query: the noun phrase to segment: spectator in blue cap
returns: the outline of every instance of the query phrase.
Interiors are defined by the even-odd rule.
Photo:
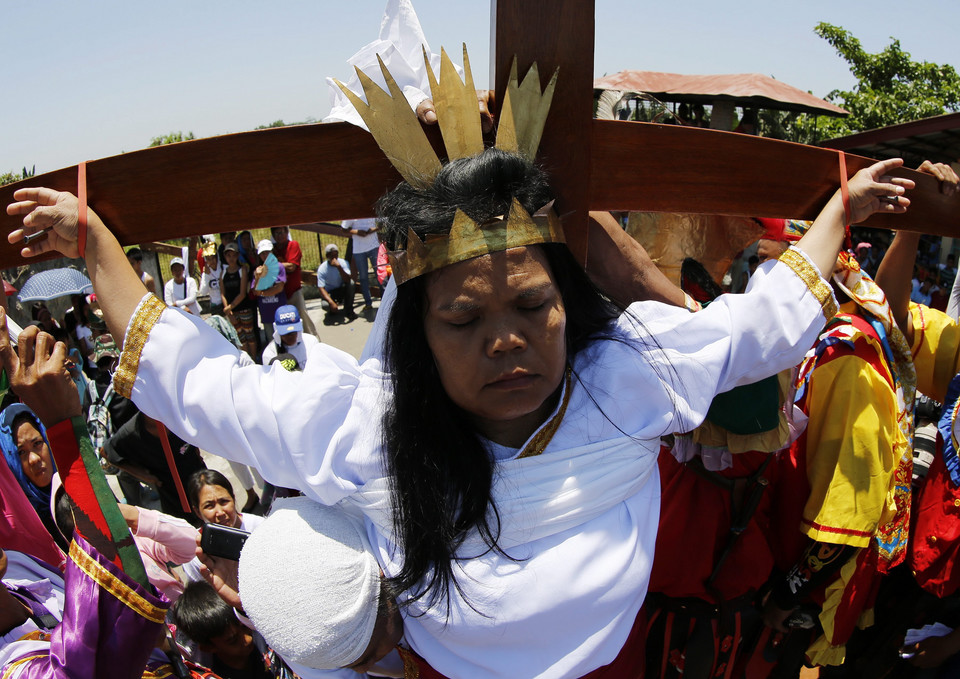
[[[300,370],[304,369],[310,350],[321,342],[312,335],[304,334],[302,318],[297,308],[292,305],[285,305],[278,308],[275,315],[273,339],[265,348],[262,355],[262,365],[268,365],[278,355],[287,354],[296,360]]]

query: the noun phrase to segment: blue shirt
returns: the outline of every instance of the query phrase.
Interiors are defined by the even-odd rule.
[[[329,264],[329,260],[325,260],[318,269],[317,273],[318,285],[328,290],[332,290],[340,288],[344,283],[339,270]],[[348,263],[344,258],[338,257],[339,262],[345,273],[349,276],[351,273]]]

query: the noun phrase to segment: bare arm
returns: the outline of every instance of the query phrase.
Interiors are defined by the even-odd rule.
[[[277,282],[272,286],[264,290],[257,290],[254,287],[254,292],[255,296],[262,297],[269,297],[274,296],[280,293],[284,288],[284,282]]]
[[[876,282],[885,293],[896,323],[903,332],[908,344],[912,346],[913,336],[913,328],[909,320],[909,307],[911,291],[911,277],[921,234],[914,232],[901,231],[896,234],[877,271]]]
[[[156,284],[155,280],[151,275],[147,273],[144,277],[143,282],[147,290],[152,293],[156,295]]]
[[[612,299],[624,306],[636,301],[655,300],[681,307],[685,306],[685,296],[682,290],[671,282],[656,266],[640,243],[626,233],[614,217],[607,212],[591,212],[589,224],[587,273],[599,288]]]
[[[876,282],[885,293],[896,322],[904,334],[909,345],[913,343],[913,328],[909,320],[909,308],[911,289],[911,277],[921,234],[915,232],[899,231],[895,236],[877,271]],[[925,161],[917,170],[934,176],[941,181],[941,192],[952,193],[957,190],[958,177],[949,165],[935,164]]]

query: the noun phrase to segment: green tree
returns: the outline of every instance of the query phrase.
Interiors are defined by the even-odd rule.
[[[284,127],[308,124],[312,124],[316,122],[316,119],[312,117],[308,117],[306,120],[298,122],[286,123],[281,119],[275,121],[269,124],[257,126],[254,130],[261,130]]]
[[[953,66],[913,60],[896,39],[881,52],[874,54],[866,52],[857,38],[844,28],[821,22],[814,29],[817,35],[826,40],[848,64],[858,83],[852,90],[834,90],[825,97],[850,112],[847,118],[822,118],[817,127],[816,135],[820,140],[952,112],[960,111],[960,78]]]
[[[29,171],[25,166],[20,173],[8,172],[0,174],[0,186],[1,186],[17,182],[27,178],[35,176],[36,169],[34,165]]]
[[[153,137],[148,147],[153,147],[195,139],[193,132],[189,132],[185,135],[180,131],[176,131],[163,136]]]

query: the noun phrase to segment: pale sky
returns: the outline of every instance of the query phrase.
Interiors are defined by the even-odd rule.
[[[330,108],[325,76],[348,77],[347,58],[377,36],[385,0],[358,0],[342,3],[314,0],[216,0],[92,1],[0,1],[0,50],[4,73],[0,111],[0,173],[35,165],[39,174],[77,163],[146,147],[152,137],[176,131],[192,132],[199,137],[245,131],[281,118],[288,122],[324,117]],[[597,0],[596,75],[631,69],[696,74],[759,72],[820,96],[855,83],[845,64],[812,29],[819,20],[837,24],[853,32],[870,52],[880,51],[895,36],[914,59],[960,66],[960,7],[954,2],[917,1],[910,6],[889,1],[829,0],[712,2],[686,1]],[[490,19],[488,2],[413,0],[427,38],[435,52],[443,45],[454,55],[466,41],[478,87],[486,86]]]

